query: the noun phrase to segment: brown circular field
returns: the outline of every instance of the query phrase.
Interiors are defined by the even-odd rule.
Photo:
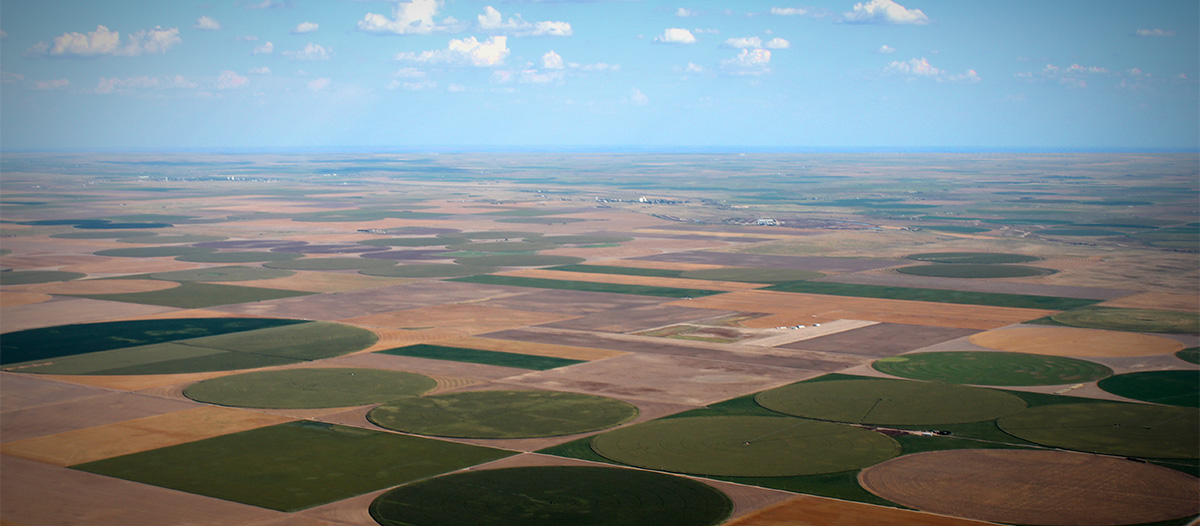
[[[1020,327],[1011,329],[987,331],[970,336],[969,341],[975,345],[1005,351],[1060,356],[1118,357],[1170,354],[1183,349],[1183,343],[1163,337],[1127,332],[1061,327]]]
[[[148,292],[178,287],[179,283],[169,281],[133,279],[129,280],[97,280],[49,283],[29,289],[47,294],[79,295],[102,294],[120,294]]]
[[[1111,457],[1053,451],[972,449],[927,452],[903,456],[863,470],[858,478],[861,485],[876,495],[907,507],[929,512],[1004,523],[1083,526],[1145,523],[1180,518],[1200,512],[1196,477],[1168,468]]]

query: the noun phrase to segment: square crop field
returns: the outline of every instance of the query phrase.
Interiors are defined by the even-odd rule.
[[[508,451],[316,422],[298,421],[72,466],[76,469],[281,511],[300,510],[513,455]]]

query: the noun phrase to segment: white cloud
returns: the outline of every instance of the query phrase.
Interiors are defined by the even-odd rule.
[[[249,80],[245,77],[239,75],[235,72],[230,70],[226,70],[221,72],[221,73],[217,80],[216,87],[222,90],[239,88],[248,84]]]
[[[427,76],[427,73],[424,72],[415,68],[407,67],[408,68],[403,68],[393,73],[393,77],[400,78],[423,78]]]
[[[34,82],[34,89],[41,90],[51,90],[63,88],[69,85],[70,83],[68,79],[62,78],[64,79],[58,79]]]
[[[1166,37],[1173,36],[1175,32],[1156,28],[1154,29],[1139,29],[1135,32],[1137,36],[1146,37]]]
[[[194,23],[193,28],[203,30],[208,30],[213,31],[220,30],[221,26],[219,22],[207,16],[202,16]]]
[[[927,24],[930,19],[919,9],[908,9],[892,0],[871,0],[870,2],[854,4],[852,11],[844,13],[844,19],[849,22],[856,23],[914,24]]]
[[[96,56],[100,55],[119,56],[139,56],[145,54],[163,54],[171,47],[181,42],[178,28],[165,29],[157,26],[149,30],[143,30],[130,34],[125,44],[121,45],[119,32],[109,30],[106,26],[98,25],[96,30],[88,33],[69,32],[53,39],[53,46],[43,42],[37,43],[26,52],[26,56]]]
[[[551,50],[542,56],[542,67],[545,69],[564,69],[564,63],[562,57],[552,50]]]
[[[676,16],[685,18],[688,17],[694,17],[699,15],[699,13],[692,9],[680,7],[676,11]]]
[[[248,74],[255,75],[269,75],[273,73],[269,68],[264,66],[264,67],[253,68],[248,71]]]
[[[520,82],[525,83],[530,83],[539,84],[555,82],[561,82],[563,78],[563,72],[558,70],[552,71],[541,71],[534,69],[521,70]]]
[[[785,16],[802,16],[808,14],[808,9],[799,7],[788,7],[784,8],[778,7],[772,7],[769,12],[774,15]]]
[[[477,16],[479,28],[484,31],[498,33],[506,33],[517,37],[530,36],[571,36],[573,32],[570,23],[558,21],[540,21],[532,23],[525,21],[519,13],[505,20],[500,12],[491,6],[485,6],[484,13]]]
[[[757,49],[762,47],[762,39],[756,36],[750,36],[752,37],[730,38],[723,43],[723,47],[738,48],[744,49],[749,48]]]
[[[419,91],[437,88],[438,84],[437,82],[428,80],[414,81],[410,81],[392,80],[389,84],[388,89],[393,90],[402,89],[410,91]]]
[[[487,67],[500,65],[509,54],[507,46],[507,36],[494,36],[481,43],[474,37],[469,37],[465,39],[450,39],[447,49],[424,51],[419,53],[411,52],[404,52],[396,54],[394,59],[421,63],[438,64],[468,65],[480,67]]]
[[[689,62],[684,69],[685,72],[690,73],[703,73],[706,71],[705,68],[695,63]]]
[[[448,92],[456,93],[465,92],[467,87],[457,84],[450,84],[446,87]]]
[[[244,35],[242,36],[236,37],[235,40],[242,41],[258,41],[260,37],[253,35]]]
[[[329,86],[331,82],[329,78],[321,77],[307,83],[308,88],[313,91],[320,91],[325,89]]]
[[[641,106],[647,105],[651,100],[637,88],[633,88],[630,95],[629,99],[633,104]]]
[[[94,92],[100,94],[108,94],[116,92],[122,92],[132,89],[181,88],[196,88],[197,84],[187,80],[181,74],[173,77],[158,78],[145,76],[122,78],[115,77],[99,79]]]
[[[790,48],[790,42],[785,39],[776,37],[766,42],[763,46],[769,49],[785,49]]]
[[[259,46],[256,46],[252,52],[253,55],[268,54],[272,54],[274,51],[274,46],[271,41],[267,41]]]
[[[885,71],[907,75],[922,76],[936,76],[941,75],[944,71],[932,66],[926,58],[923,57],[919,59],[915,58],[905,62],[897,61],[891,62],[885,69]]]
[[[974,69],[968,69],[965,73],[956,75],[950,75],[941,80],[948,82],[961,82],[972,83],[979,82],[981,79]]]
[[[315,32],[319,29],[319,24],[311,22],[302,22],[292,29],[290,33],[295,34],[305,34]]]
[[[618,64],[598,63],[592,64],[580,64],[571,62],[567,65],[571,68],[589,72],[594,71],[620,71],[620,65]]]
[[[879,54],[890,54],[895,52],[897,50],[885,44],[879,47],[876,51]]]
[[[24,80],[25,76],[21,74],[4,71],[0,71],[0,83],[6,84],[10,84],[19,82]]]
[[[771,51],[764,49],[742,49],[740,54],[730,59],[721,61],[722,65],[728,68],[734,68],[743,70],[741,74],[757,74],[766,72],[771,58]]]
[[[368,13],[357,24],[357,28],[361,31],[373,33],[408,34],[426,34],[450,30],[459,22],[451,17],[444,18],[440,23],[434,21],[434,17],[442,7],[442,0],[413,0],[408,2],[397,2],[394,6],[391,18],[380,14]]]
[[[686,29],[678,28],[667,28],[663,34],[655,37],[653,41],[657,42],[673,44],[692,44],[696,42],[694,35]]]
[[[284,51],[282,54],[291,60],[315,61],[316,60],[327,60],[331,58],[333,54],[333,50],[319,45],[309,42],[303,49],[295,51]]]

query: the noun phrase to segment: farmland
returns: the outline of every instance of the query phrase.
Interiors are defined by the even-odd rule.
[[[18,524],[42,524],[86,508],[89,524],[155,523],[165,516],[201,524],[557,524],[592,516],[596,524],[769,525],[799,518],[849,524],[1047,524],[1183,526],[1200,515],[1198,413],[1200,321],[1195,158],[1171,154],[970,154],[538,155],[295,154],[253,155],[146,154],[146,173],[133,174],[112,155],[14,154],[5,158],[5,199],[0,231],[0,456],[1,516]],[[1007,507],[981,494],[1023,503]]]

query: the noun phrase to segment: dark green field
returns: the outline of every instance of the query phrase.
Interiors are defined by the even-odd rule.
[[[437,386],[435,380],[421,375],[399,371],[353,368],[311,368],[251,372],[205,380],[187,387],[183,392],[187,397],[200,402],[236,407],[295,409],[345,407],[378,403],[419,395]]]
[[[1023,263],[1041,260],[1040,257],[1019,254],[984,252],[937,252],[935,253],[921,253],[904,256],[908,259],[935,263],[958,264],[1000,264]]]
[[[402,486],[382,495],[370,504],[370,514],[380,524],[386,526],[508,526],[512,525],[533,526],[709,526],[723,523],[733,510],[733,502],[721,492],[707,485],[681,477],[636,470],[587,466],[556,466],[515,468],[462,472]]]
[[[895,376],[920,380],[929,380],[959,384],[998,386],[1017,386],[1056,385],[1089,382],[1112,375],[1112,370],[1106,366],[1092,362],[1066,357],[1020,353],[959,351],[916,353],[879,359],[871,365],[877,370]]]
[[[1105,402],[1082,404],[1063,404],[1031,408],[1015,415],[998,420],[999,427],[1009,434],[1043,445],[1096,453],[1145,458],[1175,458],[1194,459],[1200,456],[1200,413],[1194,408]]]
[[[0,285],[18,285],[68,281],[86,277],[86,274],[73,272],[35,270],[11,270],[0,272]]]
[[[535,370],[546,370],[581,363],[581,361],[562,358],[520,354],[424,344],[419,344],[377,352],[400,356],[405,356],[472,363]]]
[[[1189,333],[1194,334],[1200,332],[1200,315],[1186,312],[1162,310],[1138,309],[1126,309],[1106,307],[1091,307],[1054,314],[1050,317],[1053,321],[1066,325],[1077,327],[1125,331],[1163,333]]]
[[[73,295],[92,299],[192,309],[286,298],[313,294],[309,292],[192,282],[184,282],[178,287],[156,291],[133,293],[113,294]]]
[[[1176,356],[1182,360],[1196,364],[1200,364],[1200,347],[1194,347],[1190,348],[1184,349],[1176,353]]]
[[[153,279],[182,282],[213,282],[248,281],[279,278],[290,276],[295,273],[284,270],[276,270],[253,267],[235,266],[218,267],[155,273],[148,276]]]
[[[800,417],[852,423],[892,425],[926,425],[989,421],[1021,411],[1026,405],[1020,398],[998,391],[932,382],[919,382],[898,380],[864,379],[817,382],[802,382],[762,392],[755,397],[755,401],[766,408],[786,414]]]
[[[1100,381],[1097,385],[1105,391],[1127,398],[1162,404],[1189,407],[1200,407],[1200,371],[1194,370],[1185,371],[1173,370],[1169,371],[1149,371],[1123,374],[1110,377]]]
[[[1018,265],[990,264],[932,264],[897,268],[896,271],[900,273],[921,276],[976,279],[1024,277],[1046,275],[1054,273],[1051,269]]]
[[[367,416],[372,422],[382,427],[408,433],[435,436],[469,438],[527,438],[566,435],[598,430],[621,424],[636,417],[638,413],[636,406],[611,398],[581,394],[550,391],[472,391],[423,397],[413,397],[396,400],[373,409]]]
[[[547,289],[570,290],[627,294],[676,298],[698,297],[721,294],[722,291],[671,288],[650,286],[600,283],[576,281],[553,280],[549,279],[488,275],[481,275],[472,277],[456,278],[449,281],[538,288]]]
[[[833,282],[801,281],[767,287],[766,290],[815,294],[935,302],[939,303],[966,304],[1052,310],[1067,310],[1093,305],[1101,300],[997,293],[976,292],[887,286],[847,284]]]
[[[234,252],[219,252],[192,254],[180,256],[174,259],[179,261],[208,263],[240,263],[263,262],[293,260],[304,256],[302,254],[260,251],[236,251]]]
[[[513,452],[310,421],[298,421],[72,466],[75,469],[281,511],[296,511],[509,456]]]
[[[599,265],[576,264],[553,267],[547,270],[602,274],[644,276],[736,282],[778,284],[819,278],[825,275],[812,271],[785,269],[746,268],[738,267],[687,271]]]
[[[515,231],[476,231],[474,232],[462,232],[442,234],[438,234],[437,237],[450,240],[529,240],[538,238],[543,235],[535,232]]]
[[[485,255],[473,257],[460,257],[454,260],[456,264],[487,267],[515,267],[565,265],[582,262],[583,258],[565,256],[543,255],[531,254],[527,255],[519,254],[500,254],[496,255]]]

